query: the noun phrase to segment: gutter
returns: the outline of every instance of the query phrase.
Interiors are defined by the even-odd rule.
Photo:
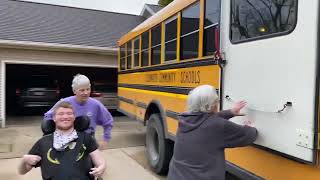
[[[65,44],[53,43],[48,43],[38,42],[26,41],[6,40],[0,40],[0,47],[9,48],[13,48],[17,49],[17,48],[21,49],[40,50],[70,52],[75,52],[90,53],[108,55],[117,55],[118,49],[119,48],[107,47],[88,46],[80,45]]]

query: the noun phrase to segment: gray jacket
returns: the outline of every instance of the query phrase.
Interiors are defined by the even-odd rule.
[[[254,142],[257,136],[257,130],[252,127],[239,125],[227,120],[233,117],[232,113],[229,111],[224,111],[217,113],[184,113],[179,116],[179,125],[174,148],[174,153],[170,165],[167,180],[225,180],[225,156],[224,149],[249,145]]]

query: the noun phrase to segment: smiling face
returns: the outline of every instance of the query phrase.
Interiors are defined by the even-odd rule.
[[[64,131],[68,130],[74,127],[75,116],[72,107],[59,107],[55,110],[55,114],[53,119],[55,123],[57,129]]]

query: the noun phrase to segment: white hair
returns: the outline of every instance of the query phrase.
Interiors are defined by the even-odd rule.
[[[219,101],[218,96],[216,90],[213,86],[209,85],[203,85],[196,87],[196,88],[189,92],[188,96],[187,105],[188,112],[210,112],[212,111],[212,107],[218,104]]]
[[[78,74],[74,76],[72,83],[72,87],[73,91],[79,90],[78,89],[83,87],[88,88],[86,87],[91,87],[90,81],[88,77],[84,75],[80,74]]]

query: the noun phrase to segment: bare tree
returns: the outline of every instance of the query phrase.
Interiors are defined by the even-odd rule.
[[[240,34],[240,38],[243,37],[250,38],[250,36],[255,36],[258,34],[277,32],[279,32],[287,30],[289,26],[292,26],[290,19],[291,15],[293,11],[295,0],[242,0],[242,6],[250,7],[250,10],[241,12],[240,2],[241,0],[237,1],[233,0],[232,4],[236,4],[232,10],[232,27],[237,28]],[[253,31],[263,27],[264,31],[258,32],[257,30],[254,34]],[[244,19],[241,19],[241,14]]]
[[[159,5],[162,7],[164,7],[173,1],[174,0],[159,0],[158,2],[158,6]]]

